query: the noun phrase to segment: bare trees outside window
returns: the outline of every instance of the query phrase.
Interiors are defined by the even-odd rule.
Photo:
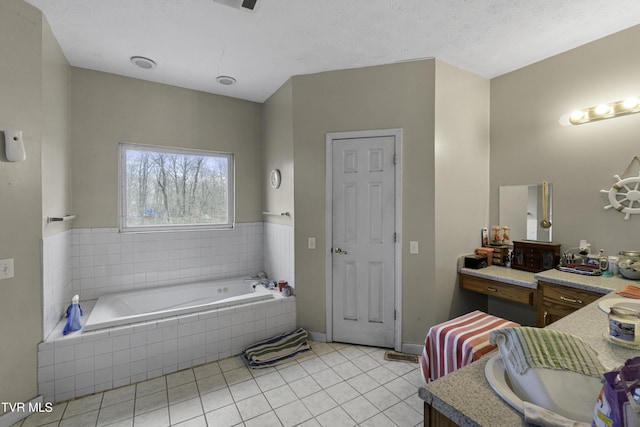
[[[121,229],[133,231],[142,230],[165,230],[169,228],[192,228],[196,227],[227,228],[233,226],[233,154],[165,147],[128,144],[120,144],[121,190]]]

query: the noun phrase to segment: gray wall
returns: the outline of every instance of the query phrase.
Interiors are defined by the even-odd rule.
[[[262,112],[263,170],[261,175],[263,192],[263,204],[264,210],[275,213],[290,212],[293,217],[271,216],[264,216],[264,221],[293,226],[294,220],[294,175],[293,152],[294,148],[293,137],[293,89],[292,80],[290,79],[264,103]],[[277,169],[281,171],[282,182],[280,188],[276,189],[272,188],[269,181],[269,174],[272,169]]]
[[[640,249],[640,216],[636,215],[625,221],[621,213],[602,208],[609,203],[606,194],[600,193],[601,189],[609,189],[614,182],[613,174],[621,175],[633,157],[640,154],[640,114],[574,126],[561,126],[558,119],[574,110],[640,95],[640,89],[637,70],[640,65],[640,25],[602,39],[497,78],[491,80],[491,185],[490,190],[491,224],[498,224],[500,185],[537,184],[545,180],[553,184],[553,239],[565,249],[577,247],[581,239],[589,240],[594,251],[604,249],[609,256],[625,249]],[[535,310],[522,305],[493,300],[489,302],[490,312],[527,324],[535,324]],[[624,176],[638,176],[638,163]]]
[[[38,10],[19,0],[7,0],[0,3],[0,50],[4,58],[0,63],[0,90],[2,97],[0,104],[0,130],[13,129],[23,130],[26,154],[25,162],[7,162],[4,153],[4,137],[0,138],[0,259],[14,258],[15,278],[1,280],[0,317],[0,400],[4,402],[18,402],[30,400],[37,395],[37,345],[42,337],[42,304],[40,243],[48,210],[64,210],[68,205],[69,197],[65,161],[57,165],[58,160],[65,157],[68,127],[68,66],[47,23]],[[43,185],[43,180],[50,181]]]
[[[236,196],[235,205],[236,223],[261,221],[262,187],[261,104],[257,103],[78,68],[72,68],[72,150],[71,155],[73,210],[79,217],[73,228],[118,227],[118,142],[124,142],[235,152],[235,176]]]
[[[293,77],[293,118],[295,181],[295,262],[298,321],[301,326],[316,332],[325,332],[325,259],[330,243],[325,241],[325,177],[326,133],[333,132],[393,128],[403,128],[403,219],[403,282],[405,297],[403,301],[403,321],[406,339],[416,342],[424,339],[425,314],[423,303],[429,299],[430,292],[433,288],[435,225],[433,202],[434,198],[434,132],[435,60],[406,63]],[[419,255],[408,256],[408,240],[419,240],[422,250]],[[317,250],[307,249],[307,237],[317,238]]]
[[[599,193],[601,189],[609,189],[614,182],[613,175],[622,173],[634,156],[640,155],[640,114],[574,126],[561,126],[558,122],[561,116],[574,110],[640,95],[638,72],[640,65],[640,25],[492,80],[491,87],[491,224],[497,224],[499,186],[504,185],[540,183],[544,180],[553,183],[553,239],[565,248],[576,247],[582,238],[591,242],[595,251],[603,247],[608,255],[626,249],[640,249],[640,216],[636,215],[627,221],[623,221],[623,214],[602,208],[609,203],[606,194]],[[638,176],[638,163],[630,171],[631,176]]]

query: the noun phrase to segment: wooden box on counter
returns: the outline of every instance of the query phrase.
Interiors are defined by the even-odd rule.
[[[513,257],[511,265],[512,268],[533,272],[538,272],[554,268],[559,264],[561,255],[561,244],[533,241],[513,241]]]
[[[505,245],[492,245],[490,246],[493,250],[492,265],[504,266],[505,265],[509,250],[509,246]]]

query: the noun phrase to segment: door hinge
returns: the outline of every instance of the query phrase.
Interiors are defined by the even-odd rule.
[[[397,232],[394,232],[393,240],[395,244],[396,242],[397,244]]]
[[[394,320],[398,319],[397,318],[397,312],[398,311],[394,310]]]
[[[394,154],[393,157],[393,164],[396,165],[397,165],[397,154]]]

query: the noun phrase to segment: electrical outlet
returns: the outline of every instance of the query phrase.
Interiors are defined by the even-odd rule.
[[[316,249],[316,238],[314,237],[309,237],[308,240],[308,249]]]
[[[0,280],[3,279],[13,278],[14,276],[14,260],[12,259],[6,259],[4,260],[0,260]]]
[[[418,241],[410,241],[410,254],[418,254],[419,252],[419,245]]]

